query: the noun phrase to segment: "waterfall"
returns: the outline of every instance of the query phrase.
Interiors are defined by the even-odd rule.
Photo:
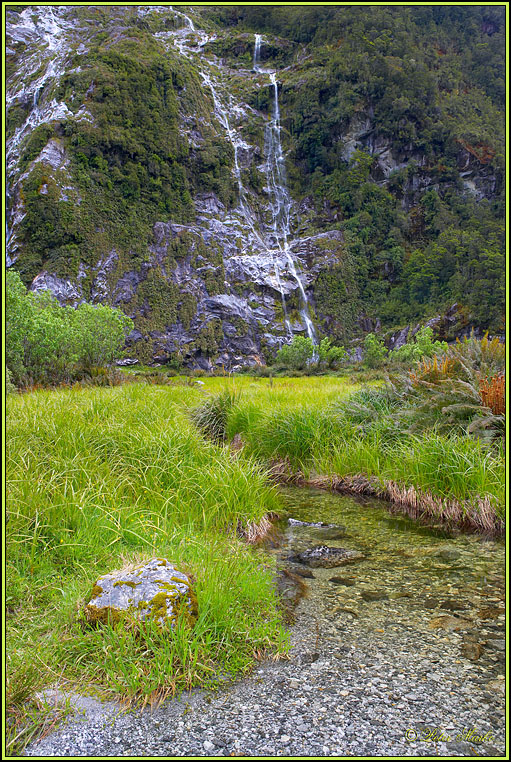
[[[253,70],[257,72],[261,69],[258,64],[260,56],[260,50],[262,38],[262,35],[256,33],[255,38],[254,56],[253,61]]]
[[[7,111],[21,102],[31,102],[31,108],[27,117],[6,141],[6,183],[13,185],[20,158],[20,148],[23,141],[37,126],[57,120],[62,120],[74,116],[65,103],[52,100],[40,105],[41,96],[48,84],[55,85],[65,70],[65,60],[70,48],[67,39],[67,33],[73,30],[66,17],[65,11],[48,6],[38,6],[36,15],[31,5],[17,15],[16,20],[9,19],[6,25],[10,37],[17,43],[37,42],[32,53],[21,61],[19,75],[6,95],[5,102]],[[24,214],[11,214],[11,196],[7,193],[6,225],[6,253],[7,267],[15,261],[11,256],[13,245],[16,239],[14,229]]]
[[[317,341],[315,329],[310,316],[309,302],[300,276],[289,246],[289,240],[291,226],[290,217],[292,202],[287,187],[285,164],[280,135],[281,131],[279,102],[278,97],[278,83],[275,72],[269,72],[274,95],[273,102],[272,117],[266,128],[265,135],[265,149],[266,161],[265,166],[270,196],[270,207],[272,215],[272,225],[273,239],[279,250],[285,259],[289,271],[296,282],[301,296],[302,306],[300,313],[305,324],[308,336],[316,347]],[[258,65],[262,35],[256,35],[253,70],[261,72]],[[283,295],[284,310],[287,320],[284,295]]]

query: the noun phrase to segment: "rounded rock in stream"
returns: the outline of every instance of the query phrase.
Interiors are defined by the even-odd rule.
[[[321,545],[296,554],[296,560],[300,563],[314,568],[317,567],[330,568],[345,565],[356,561],[365,559],[365,555],[359,551],[349,550],[342,548],[330,547],[325,545]]]
[[[352,586],[356,585],[356,580],[351,578],[338,576],[336,576],[329,578],[330,582],[337,585]]]
[[[142,622],[150,619],[161,625],[169,625],[173,628],[178,615],[184,615],[192,626],[197,618],[197,601],[191,586],[191,579],[184,573],[178,570],[164,558],[153,558],[147,562],[111,572],[99,578],[93,587],[91,599],[84,610],[85,618],[89,624],[116,622],[127,616],[128,620]]]

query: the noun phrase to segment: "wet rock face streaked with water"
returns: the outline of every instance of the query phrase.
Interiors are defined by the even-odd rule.
[[[103,756],[375,756],[504,756],[505,653],[504,646],[504,544],[467,535],[453,537],[389,514],[380,501],[360,501],[323,492],[295,488],[282,490],[289,515],[300,521],[344,525],[347,533],[336,545],[362,553],[368,557],[338,571],[288,563],[287,557],[317,545],[321,527],[283,523],[284,545],[268,549],[293,571],[280,575],[280,586],[288,612],[295,605],[290,660],[264,662],[257,666],[252,676],[211,697],[199,691],[151,712],[112,715],[112,707],[106,707],[102,722],[93,714],[88,721],[77,721],[30,748],[28,755],[95,755],[100,747]],[[311,573],[296,580],[297,570]]]

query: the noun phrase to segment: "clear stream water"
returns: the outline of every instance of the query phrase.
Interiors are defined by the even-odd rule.
[[[505,546],[503,541],[483,538],[474,534],[452,534],[442,529],[423,526],[401,515],[390,514],[384,501],[332,494],[324,491],[299,488],[286,488],[281,491],[288,516],[307,522],[322,522],[343,527],[343,534],[327,528],[304,526],[289,526],[285,518],[280,523],[281,545],[273,550],[280,558],[280,564],[285,566],[287,558],[299,551],[322,544],[362,551],[366,560],[335,568],[313,568],[314,579],[305,579],[307,598],[299,605],[312,607],[320,629],[329,629],[332,623],[347,625],[346,642],[356,642],[362,637],[391,639],[399,649],[400,632],[414,633],[414,637],[435,635],[459,649],[459,659],[489,679],[503,673],[504,655],[502,644],[505,632],[504,606],[505,592]],[[467,659],[463,654],[474,655],[480,650],[477,660]],[[291,562],[290,570],[301,568]]]
[[[353,498],[305,488],[281,489],[284,511],[268,550],[277,556],[279,568],[311,573],[310,578],[283,576],[292,597],[297,591],[302,595],[294,611],[295,623],[290,632],[292,646],[289,660],[259,662],[252,674],[211,695],[199,690],[167,702],[153,711],[122,713],[118,706],[74,696],[85,713],[28,748],[27,756],[91,756],[100,749],[103,756],[316,756],[498,757],[503,755],[505,732],[504,691],[504,542],[420,526],[405,517],[390,515],[383,501]],[[291,562],[290,556],[319,544],[362,551],[366,558],[338,568],[311,568]],[[290,526],[288,516],[301,521],[325,522],[336,527]],[[487,736],[485,741],[472,741],[475,732]]]

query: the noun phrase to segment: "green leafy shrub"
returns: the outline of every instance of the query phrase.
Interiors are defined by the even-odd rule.
[[[318,357],[320,366],[331,368],[334,368],[341,364],[347,357],[347,353],[343,346],[333,346],[329,338],[325,337],[321,341],[318,347]]]
[[[28,383],[57,383],[81,377],[93,368],[113,361],[122,350],[126,334],[133,328],[133,322],[119,310],[103,305],[80,304],[76,309],[69,306],[62,307],[49,291],[28,293],[16,271],[8,271],[6,282],[6,359],[16,384],[21,385]]]
[[[389,359],[392,361],[404,362],[409,363],[444,352],[448,349],[446,342],[438,341],[433,341],[433,331],[431,327],[423,325],[417,333],[413,341],[408,342],[401,347],[389,353]]]
[[[12,382],[12,374],[8,367],[6,365],[5,367],[5,388],[6,394],[12,393],[16,391],[16,387]]]
[[[378,368],[383,366],[387,353],[387,351],[383,343],[383,340],[372,333],[370,333],[365,337],[364,344],[364,358],[363,363],[366,367],[373,368]]]
[[[311,337],[295,336],[291,344],[285,345],[277,352],[276,361],[286,367],[295,370],[303,370],[312,358],[314,353],[314,347]]]

